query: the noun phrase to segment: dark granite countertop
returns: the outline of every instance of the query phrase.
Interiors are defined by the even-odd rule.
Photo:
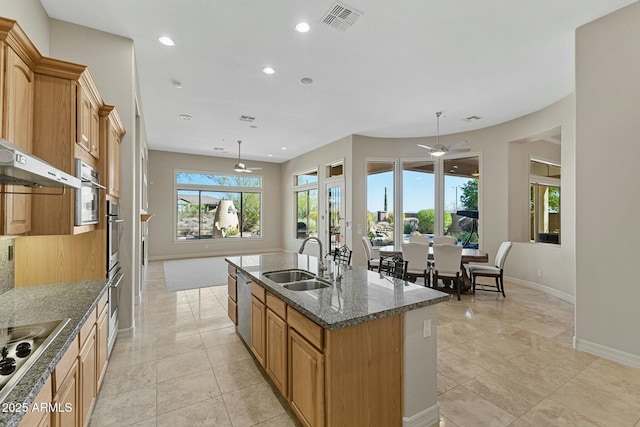
[[[264,273],[281,270],[296,269],[306,270],[318,274],[318,261],[317,257],[292,253],[278,253],[227,257],[227,262],[246,273],[256,282],[319,325],[328,330],[334,330],[439,303],[449,299],[450,295],[439,291],[409,282],[387,277],[360,267],[349,268],[341,272],[344,278],[339,282],[333,281],[331,287],[307,291],[294,291],[286,289],[283,285],[264,277]],[[335,262],[324,260],[328,269],[325,274],[337,274]]]
[[[107,291],[106,280],[92,280],[77,282],[14,288],[0,295],[0,328],[57,320],[70,320],[3,401],[2,410],[0,414],[0,426],[7,427],[17,426],[24,414],[9,411],[10,403],[31,405],[37,395],[59,361],[69,347],[100,298]]]

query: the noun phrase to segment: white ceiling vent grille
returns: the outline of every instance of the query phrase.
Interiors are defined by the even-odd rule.
[[[255,119],[255,117],[245,115],[241,115],[239,119],[240,121],[253,122]]]
[[[474,115],[467,117],[463,119],[464,121],[469,122],[476,121],[481,119],[481,117]]]
[[[355,23],[355,22],[363,13],[356,10],[340,2],[336,2],[322,18],[323,23],[341,31],[345,31]]]

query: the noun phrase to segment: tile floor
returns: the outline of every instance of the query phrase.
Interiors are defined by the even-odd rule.
[[[572,349],[574,306],[537,291],[506,283],[507,300],[494,293],[478,292],[474,298],[466,294],[459,303],[455,298],[438,306],[438,388],[441,418],[440,427],[491,426],[621,426],[640,427],[640,371]],[[239,339],[226,313],[226,286],[176,292],[166,292],[162,262],[153,262],[148,265],[143,299],[136,307],[136,336],[118,338],[89,426],[233,426],[292,426],[296,424],[257,368],[251,356]]]

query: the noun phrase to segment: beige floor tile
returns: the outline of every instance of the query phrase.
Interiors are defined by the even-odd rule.
[[[156,416],[156,384],[144,388],[131,390],[112,396],[105,396],[99,395],[94,407],[94,411],[91,420],[92,427],[108,427],[113,426],[118,427],[130,425],[150,418]]]
[[[625,426],[634,427],[640,416],[640,406],[631,407],[629,403],[624,401],[622,396],[614,395],[609,393],[601,387],[597,386],[592,386],[578,380],[572,380],[559,389],[548,398],[561,404],[594,421],[603,425]]]
[[[266,383],[264,378],[258,369],[252,357],[228,364],[215,366],[213,369],[219,386],[222,393],[227,393],[253,385]]]
[[[517,378],[518,382],[528,388],[542,394],[547,395],[553,392],[571,379],[571,375],[566,372],[563,368],[551,365],[541,366],[533,364],[526,360],[520,357],[516,357],[492,369],[490,371],[506,378]]]
[[[286,412],[270,387],[264,382],[261,383],[228,393],[222,395],[230,417],[234,427],[245,427],[252,426],[258,423],[269,420]]]
[[[288,413],[284,413],[268,420],[255,424],[255,427],[296,427],[296,423]]]
[[[222,397],[219,396],[214,398],[158,416],[156,425],[160,427],[235,427],[231,422]]]
[[[130,390],[156,385],[156,363],[146,362],[143,363],[126,366],[118,366],[111,364],[108,365],[104,380],[100,390],[100,395],[105,397],[117,395]]]
[[[545,396],[524,386],[515,379],[511,380],[494,373],[486,373],[477,376],[463,383],[464,387],[470,390],[504,410],[517,417],[522,415],[545,398]]]
[[[437,364],[438,373],[443,375],[459,384],[486,371],[486,369],[472,361],[455,354],[450,350],[438,353]]]
[[[157,361],[157,381],[160,382],[197,372],[206,371],[211,367],[206,353],[203,349],[197,351],[191,352],[165,358]]]
[[[231,363],[235,361],[251,358],[251,355],[248,349],[241,342],[235,341],[234,342],[224,343],[206,349],[211,366],[215,368],[215,367]]]
[[[182,336],[171,336],[161,335],[157,340],[157,358],[160,359],[180,354],[205,349],[199,333],[194,333],[194,334]]]
[[[207,348],[215,346],[221,344],[232,342],[239,342],[240,344],[241,340],[236,332],[235,326],[211,331],[205,331],[200,334],[203,341],[204,346]]]
[[[522,421],[534,426],[575,427],[595,427],[612,426],[615,424],[608,424],[600,425],[585,417],[579,413],[561,404],[549,399],[545,399],[539,404],[530,410],[521,417]]]
[[[439,373],[438,372],[437,379],[438,382],[437,389],[438,394],[442,394],[458,385],[456,382]]]
[[[459,427],[496,426],[494,427],[506,426],[517,418],[513,415],[503,410],[469,390],[462,386],[457,387],[439,396],[439,402],[442,414],[443,414]]]
[[[157,387],[157,415],[162,414],[193,405],[200,402],[211,399],[220,395],[221,393],[214,375],[212,369],[194,373],[182,376],[166,381],[158,382]]]
[[[229,318],[226,314],[224,314],[217,317],[196,319],[196,323],[199,331],[204,332],[212,330],[222,329],[232,327],[235,325]]]
[[[431,427],[458,427],[453,422],[449,420],[445,417],[441,416],[439,422],[436,423],[430,426]]]

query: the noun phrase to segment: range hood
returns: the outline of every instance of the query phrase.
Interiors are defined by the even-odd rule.
[[[44,187],[68,187],[77,189],[81,188],[81,181],[77,178],[62,171],[54,167],[31,154],[26,153],[16,146],[5,139],[0,138],[0,184],[20,185],[37,188]]]

